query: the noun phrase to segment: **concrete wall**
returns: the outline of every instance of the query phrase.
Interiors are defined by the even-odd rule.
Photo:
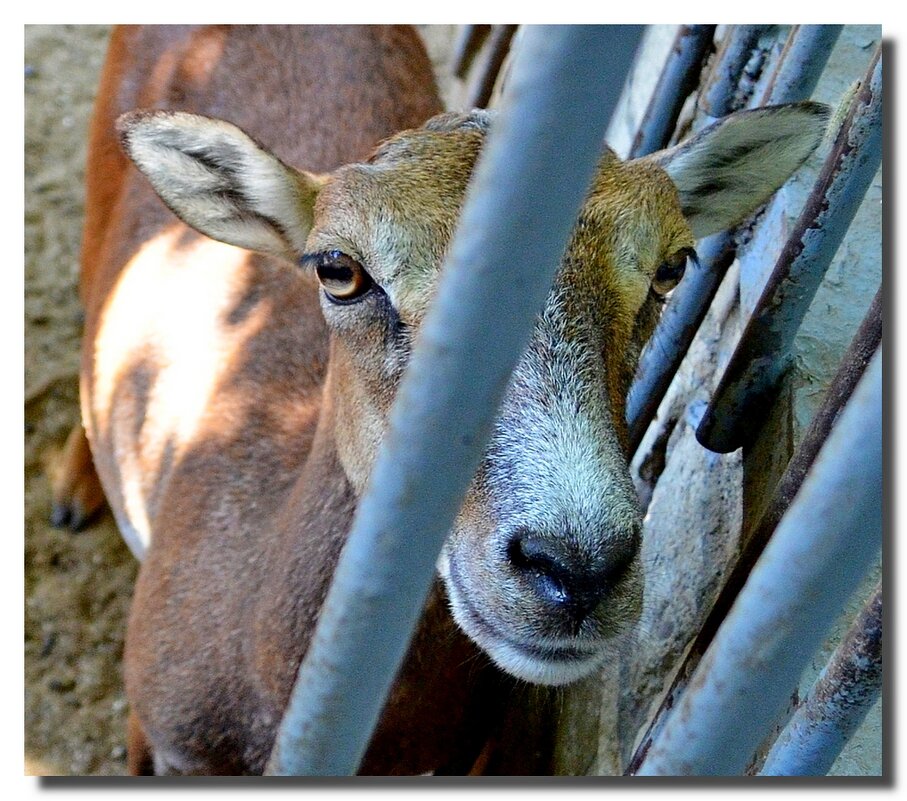
[[[722,583],[744,526],[755,518],[819,404],[843,354],[876,291],[881,280],[881,175],[877,176],[795,340],[795,365],[783,386],[758,446],[725,455],[712,454],[697,443],[694,432],[703,410],[823,161],[826,150],[816,153],[762,214],[749,242],[742,246],[631,467],[647,508],[643,555],[647,573],[645,611],[641,625],[626,644],[625,655],[606,667],[600,675],[564,692],[562,721],[558,733],[558,770],[574,774],[622,774],[639,738]],[[609,142],[625,155],[677,30],[674,26],[653,26],[647,33],[635,70],[627,82],[621,107],[609,130]],[[835,106],[849,86],[861,77],[882,34],[879,26],[846,26],[813,97]],[[832,775],[879,775],[881,771],[881,707],[878,703],[831,769]],[[878,567],[855,596],[800,681],[799,694],[803,696],[877,579]],[[764,69],[754,77],[754,90],[758,94],[791,29],[778,25],[759,40]],[[692,103],[684,110],[696,126],[702,116]],[[720,26],[716,34],[719,38],[728,32]]]

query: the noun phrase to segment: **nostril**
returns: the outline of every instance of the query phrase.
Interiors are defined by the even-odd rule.
[[[639,528],[635,526],[628,536],[612,538],[604,549],[596,547],[597,557],[587,555],[567,537],[549,536],[525,529],[519,529],[508,542],[507,559],[529,582],[538,597],[553,607],[567,612],[576,627],[597,607],[608,590],[620,581],[637,554],[641,538]]]
[[[558,604],[563,604],[569,600],[569,570],[559,561],[549,540],[522,530],[510,540],[507,553],[510,563],[521,572],[530,576],[536,589],[545,599]]]
[[[508,547],[508,557],[511,563],[516,567],[523,570],[534,570],[544,572],[558,572],[563,570],[554,552],[555,550],[551,540],[525,531],[519,531],[510,541]]]
[[[577,625],[597,606],[608,586],[598,571],[589,569],[562,540],[521,530],[508,543],[507,555],[511,564],[528,578],[536,594],[544,601],[559,609],[566,610]]]

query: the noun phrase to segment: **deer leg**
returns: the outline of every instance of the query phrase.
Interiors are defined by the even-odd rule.
[[[154,775],[152,750],[139,721],[134,712],[130,711],[127,722],[127,770],[130,775]]]
[[[52,508],[50,521],[55,527],[66,528],[77,531],[83,528],[104,505],[105,499],[93,462],[84,427],[80,422],[74,426],[67,439],[62,458],[62,462],[52,482]]]

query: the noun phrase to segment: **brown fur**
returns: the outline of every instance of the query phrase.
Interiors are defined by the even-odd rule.
[[[263,257],[248,256],[236,262],[227,304],[208,312],[227,332],[266,306],[260,327],[223,354],[215,402],[198,434],[187,444],[142,453],[141,468],[150,478],[154,530],[161,546],[150,550],[138,583],[127,644],[126,683],[133,709],[130,721],[130,769],[136,772],[150,767],[144,730],[161,751],[176,734],[184,770],[233,773],[260,772],[271,747],[274,732],[341,542],[325,537],[325,531],[346,531],[354,502],[327,453],[300,473],[311,446],[326,356],[326,334],[312,283]],[[97,463],[117,516],[124,516],[114,442],[142,434],[149,391],[170,355],[160,353],[153,338],[118,370],[114,403],[106,409],[92,401],[98,325],[122,270],[141,246],[162,231],[172,233],[174,261],[199,239],[164,210],[143,179],[130,169],[113,132],[113,121],[122,112],[138,106],[187,109],[235,120],[286,160],[319,171],[365,157],[378,141],[402,128],[413,127],[440,110],[429,65],[413,31],[402,29],[188,29],[171,27],[115,30],[102,79],[90,139],[81,291],[87,310],[84,368],[85,410]],[[420,689],[418,703],[399,687],[362,768],[365,773],[417,773],[452,766],[465,771],[484,743],[494,699],[474,696],[473,687],[491,686],[478,653],[434,600],[433,623],[419,635],[432,646],[413,649],[423,667],[427,657],[435,682]],[[255,643],[223,642],[223,634],[240,619],[255,633]],[[237,517],[214,553],[204,550],[204,532]],[[294,510],[311,501],[330,510],[328,519],[296,521]],[[187,575],[215,589],[215,594],[192,600],[180,586]],[[230,590],[250,579],[263,591],[255,604]],[[470,664],[466,678],[449,678],[449,665]],[[426,731],[425,717],[445,722],[436,737]],[[291,559],[278,547],[285,539],[300,555]],[[176,563],[165,542],[184,543]],[[181,642],[200,643],[187,658]],[[273,543],[262,542],[268,528],[276,531]],[[184,498],[180,486],[200,488]]]

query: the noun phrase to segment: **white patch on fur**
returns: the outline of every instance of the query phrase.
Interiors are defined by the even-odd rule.
[[[554,343],[549,362],[541,366],[525,361],[518,369],[528,372],[524,380],[531,386],[556,385],[560,390],[554,395],[521,397],[509,402],[517,404],[516,422],[495,436],[502,451],[516,456],[509,459],[507,486],[496,490],[508,494],[508,506],[517,512],[507,521],[510,526],[524,526],[536,531],[546,531],[566,520],[578,535],[585,533],[607,546],[608,531],[600,527],[616,517],[632,519],[635,513],[633,488],[603,395],[588,390],[588,386],[601,385],[603,374],[594,375],[592,371],[603,369],[590,358],[587,345],[567,342],[556,331],[551,335]],[[599,396],[601,405],[591,409],[588,399]],[[532,376],[538,370],[553,372],[553,376]]]
[[[133,525],[132,519],[126,514],[120,513],[117,509],[113,509],[114,515],[119,532],[137,561],[142,562],[150,544],[151,537],[147,519],[140,508],[141,522],[142,528],[140,529]]]
[[[487,653],[498,667],[510,675],[528,682],[552,686],[569,684],[589,675],[601,665],[606,657],[605,642],[585,642],[573,639],[555,640],[548,638],[539,638],[522,646],[518,643],[509,641],[502,636],[496,636],[489,632],[485,626],[477,624],[456,583],[449,580],[449,555],[443,550],[436,567],[445,582],[451,611],[457,625],[481,648]],[[569,648],[573,656],[557,657],[557,651]],[[551,651],[551,656],[545,659],[538,652],[543,649]],[[529,648],[536,652],[529,654]],[[581,652],[581,656],[576,655],[577,650]]]
[[[548,340],[542,360],[529,351],[518,367],[513,388],[502,409],[502,422],[496,429],[490,450],[496,456],[483,476],[482,492],[488,494],[496,515],[494,533],[482,547],[503,555],[512,532],[524,527],[553,537],[570,537],[576,549],[593,560],[606,560],[617,538],[632,536],[639,521],[635,494],[604,396],[602,367],[592,344],[566,341],[561,334],[558,308],[549,307],[541,336]],[[567,684],[592,673],[607,656],[613,641],[585,635],[557,638],[526,635],[533,628],[526,620],[510,620],[497,605],[490,608],[482,599],[482,591],[452,548],[444,547],[436,566],[445,584],[455,621],[504,671],[527,681],[551,685]],[[547,388],[558,387],[553,394]]]

